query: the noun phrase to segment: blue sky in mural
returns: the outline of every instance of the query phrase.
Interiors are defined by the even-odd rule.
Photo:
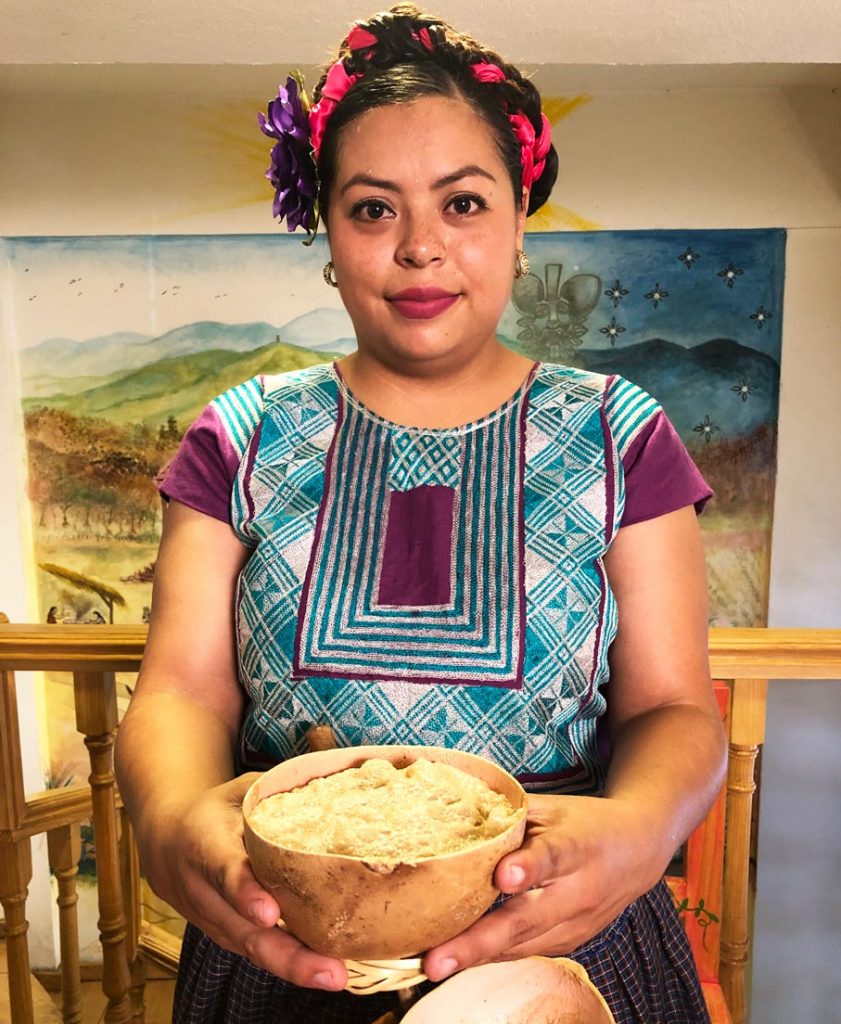
[[[764,425],[777,425],[786,234],[782,229],[685,231],[663,230],[532,234],[525,239],[533,276],[514,286],[520,309],[510,306],[500,324],[501,334],[536,357],[568,362],[597,372],[621,374],[651,392],[662,404],[687,443],[751,436]],[[551,349],[545,310],[535,305],[547,293],[576,299],[568,309],[558,303],[557,348]],[[549,266],[554,266],[555,279],[546,277]]]
[[[195,319],[215,318],[231,323],[259,320],[281,325],[313,309],[313,282],[321,286],[320,271],[328,253],[323,236],[309,249],[295,235],[246,236],[188,236],[36,238],[7,238],[3,242],[16,291],[30,309],[18,309],[18,343],[24,348],[65,334],[69,323],[84,321],[97,335],[128,330],[161,333]],[[614,336],[615,346],[625,346],[659,336],[688,347],[718,337],[728,337],[780,361],[785,231],[767,230],[583,232],[536,233],[527,235],[526,246],[535,272],[548,262],[562,263],[564,279],[579,272],[598,275],[604,293],[618,284],[615,296],[603,294],[589,319],[585,348],[611,348],[610,336],[599,331],[613,320],[625,330]],[[341,309],[337,294],[317,291],[319,307]],[[510,330],[518,315],[511,307],[501,325]],[[226,288],[235,277],[237,287]]]
[[[667,230],[534,233],[525,237],[533,271],[524,288],[532,290],[529,311],[510,305],[500,324],[501,336],[538,358],[573,363],[602,373],[621,373],[652,392],[663,404],[685,438],[744,435],[777,418],[785,242],[783,229],[684,231]],[[329,254],[323,235],[310,248],[302,245],[302,235],[28,238],[10,238],[1,242],[14,301],[13,322],[25,379],[60,363],[68,375],[129,368],[159,358],[212,347],[243,350],[275,338],[325,352],[346,352],[354,346],[352,327],[337,292],[324,286],[320,271]],[[546,310],[537,307],[547,281],[553,295],[578,298],[561,315],[569,342],[563,349],[546,347]],[[554,266],[555,280],[546,279],[548,266]],[[70,339],[60,348],[54,339]],[[533,342],[523,339],[532,329]]]
[[[318,307],[342,309],[337,293],[327,291],[320,270],[328,257],[325,239],[319,239],[311,249],[302,245],[302,236],[281,235],[235,236],[117,236],[46,238],[6,238],[0,244],[5,253],[15,304],[15,324],[18,348],[29,348],[50,339],[69,337],[81,342],[119,332],[132,332],[154,337],[189,323],[210,320],[231,324],[266,322],[279,326]]]
[[[598,305],[588,320],[588,332],[582,344],[587,348],[626,347],[658,336],[688,347],[724,336],[780,361],[785,232],[779,229],[756,230],[684,231],[669,230],[531,234],[525,241],[534,272],[550,261],[563,264],[562,280],[576,273],[596,274],[603,282]],[[610,336],[599,331],[613,319],[624,329],[611,347]],[[510,329],[514,315],[510,309],[502,325]],[[761,324],[752,317],[763,309]],[[618,283],[615,294],[604,294]]]

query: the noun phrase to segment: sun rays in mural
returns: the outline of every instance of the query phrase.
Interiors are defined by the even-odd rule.
[[[263,204],[271,209],[272,189],[264,175],[269,163],[271,141],[262,134],[257,124],[257,111],[265,108],[266,104],[259,101],[238,100],[217,103],[212,109],[197,107],[189,118],[197,149],[201,152],[207,188],[199,192],[197,202],[181,212],[183,217],[193,217]],[[571,230],[597,230],[601,225],[551,199],[527,221],[527,230],[534,231]],[[563,149],[563,121],[591,100],[589,93],[571,96],[551,96],[544,99],[543,108],[553,127],[553,140],[559,151]]]
[[[203,188],[197,191],[197,202],[181,210],[181,216],[189,218],[267,203],[270,216],[272,189],[264,175],[269,163],[270,141],[260,132],[256,112],[262,108],[258,100],[217,101],[212,107],[195,107],[185,118],[185,125],[192,137],[205,172]]]
[[[573,230],[578,231],[597,230],[601,225],[550,199],[544,206],[529,218],[526,226],[528,231],[542,231]],[[590,102],[592,95],[584,93],[571,96],[551,96],[543,98],[543,109],[553,127],[553,141],[560,156],[563,151],[562,139],[563,131],[560,125],[564,120],[581,107]]]

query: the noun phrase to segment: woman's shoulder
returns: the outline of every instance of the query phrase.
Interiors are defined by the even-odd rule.
[[[265,414],[267,407],[280,402],[294,402],[317,390],[330,391],[335,381],[335,375],[330,364],[317,364],[309,367],[298,368],[276,374],[264,374],[255,376],[226,390],[211,401],[208,408],[214,412],[226,433],[242,453],[245,449],[251,437]]]
[[[566,392],[576,390],[601,395],[608,386],[612,376],[564,364],[540,361],[535,376],[535,381],[541,388]]]

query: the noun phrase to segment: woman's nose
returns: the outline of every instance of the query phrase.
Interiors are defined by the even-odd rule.
[[[403,232],[398,244],[396,255],[398,261],[402,266],[420,268],[435,262],[442,262],[446,251],[442,228],[435,217],[422,215],[411,215],[404,219]]]

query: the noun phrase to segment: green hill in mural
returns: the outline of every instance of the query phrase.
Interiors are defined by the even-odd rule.
[[[163,359],[137,370],[115,375],[80,393],[44,395],[25,399],[24,407],[28,410],[43,406],[64,410],[80,417],[98,417],[117,423],[141,423],[157,425],[172,417],[184,424],[191,422],[209,401],[226,389],[257,374],[273,374],[315,365],[331,358],[329,353],[314,352],[299,347],[276,342],[246,353],[216,350]]]

